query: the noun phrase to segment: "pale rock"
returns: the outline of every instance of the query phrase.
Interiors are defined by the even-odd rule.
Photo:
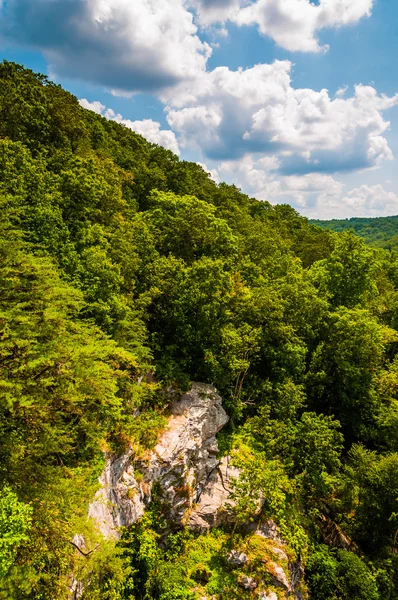
[[[89,516],[96,521],[99,530],[105,538],[118,537],[118,527],[126,526],[135,522],[145,513],[145,497],[134,477],[134,472],[130,464],[131,452],[130,449],[120,457],[108,457],[104,471],[99,479],[101,487],[96,494],[94,500],[89,507]]]
[[[277,563],[271,561],[267,563],[267,570],[271,575],[277,585],[281,585],[283,587],[287,589],[285,590],[291,591],[291,587],[289,581],[285,572],[283,568]]]
[[[300,562],[294,562],[289,565],[289,568],[291,576],[291,587],[295,594],[295,600],[303,600],[303,596],[300,590],[301,584],[304,579],[304,568]]]
[[[222,406],[222,400],[213,386],[194,382],[192,389],[172,404],[172,413],[165,430],[146,462],[135,461],[131,449],[119,457],[108,456],[105,468],[100,478],[101,486],[89,508],[89,514],[96,522],[104,537],[119,537],[119,526],[129,526],[141,517],[151,499],[152,485],[158,483],[159,496],[171,527],[180,525],[187,512],[202,495],[207,486],[210,477],[217,469],[219,462],[216,456],[218,449],[216,434],[228,421],[228,417]],[[141,472],[140,483],[136,481],[134,474],[135,470]]]
[[[278,559],[284,561],[288,561],[288,557],[286,553],[281,549],[277,547],[272,547],[271,550],[272,553],[277,556]]]
[[[267,592],[261,592],[258,597],[259,599],[260,600],[278,600],[278,598],[277,594],[273,591],[269,591]]]
[[[242,552],[241,552],[234,550],[227,555],[227,561],[234,567],[239,568],[243,566],[248,562],[248,558],[247,555]]]
[[[268,520],[257,528],[255,532],[257,536],[258,535],[267,539],[278,541],[284,543],[280,535],[279,530],[275,522],[271,520]]]
[[[218,527],[222,524],[233,523],[234,517],[231,510],[233,503],[230,499],[233,483],[239,476],[239,470],[230,464],[230,457],[226,456],[221,461],[214,470],[210,473],[203,491],[189,516],[188,524],[191,529],[199,532],[203,532],[213,527]]]
[[[257,588],[258,586],[257,582],[251,577],[247,576],[241,576],[238,582],[240,586],[246,590],[253,590]]]

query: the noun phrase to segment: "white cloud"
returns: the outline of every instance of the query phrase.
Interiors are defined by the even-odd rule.
[[[217,180],[225,180],[230,183],[234,183],[246,193],[259,199],[266,200],[274,204],[287,203],[292,205],[301,213],[311,218],[349,218],[355,216],[361,216],[368,217],[398,214],[398,194],[386,191],[382,185],[370,185],[364,184],[347,192],[345,184],[328,174],[310,173],[305,175],[279,176],[271,169],[263,170],[262,159],[254,160],[252,156],[248,155],[242,159],[223,162],[219,164],[217,171]]]
[[[190,0],[190,4],[196,11],[199,23],[203,26],[208,26],[217,23],[222,23],[228,20],[233,20],[238,14],[242,4],[241,0]]]
[[[371,186],[363,185],[350,191],[342,200],[342,205],[343,209],[359,216],[371,216],[394,215],[398,214],[398,195],[393,192],[386,191],[381,184]]]
[[[160,123],[150,119],[138,120],[132,121],[128,119],[124,119],[121,114],[117,114],[111,109],[107,109],[104,105],[97,101],[91,102],[84,98],[78,101],[82,107],[93,111],[101,115],[110,120],[113,120],[124,125],[128,128],[145,137],[149,142],[157,144],[162,146],[178,155],[180,154],[178,143],[175,134],[170,130],[161,130]]]
[[[359,217],[389,216],[398,214],[398,194],[386,191],[381,184],[373,185],[364,184],[347,192],[343,191],[345,186],[338,182],[335,182],[335,186],[332,182],[323,190],[319,190],[315,193],[305,193],[298,197],[293,195],[293,202],[300,212],[312,218],[330,219],[335,218],[340,219],[344,218]]]
[[[353,170],[377,166],[384,160],[392,159],[392,153],[383,134],[389,129],[389,122],[383,119],[383,111],[398,104],[398,95],[391,97],[380,95],[372,86],[357,85],[351,97],[331,97],[327,90],[298,89],[292,88],[290,74],[292,64],[288,61],[276,61],[271,64],[259,64],[250,69],[233,71],[226,67],[219,67],[199,77],[194,81],[179,86],[171,92],[163,93],[162,98],[167,104],[167,117],[170,127],[181,135],[181,146],[198,148],[207,159],[218,161],[242,158],[248,154],[277,156],[282,174],[303,174],[313,172],[333,172]]]
[[[356,23],[362,18],[370,15],[375,0],[321,0],[316,4],[308,0],[191,0],[191,4],[196,8],[200,23],[205,26],[213,23],[230,21],[240,25],[256,25],[261,34],[271,37],[279,46],[291,51],[318,52],[327,50],[327,46],[321,46],[317,38],[317,32],[325,28],[339,27]]]
[[[129,94],[142,91],[155,92],[195,78],[205,72],[208,59],[212,52],[211,45],[200,39],[193,12],[201,26],[216,24],[215,34],[221,37],[226,34],[225,23],[230,22],[240,25],[256,25],[260,32],[273,38],[279,45],[290,50],[317,51],[322,49],[316,38],[316,32],[325,27],[336,27],[352,23],[369,14],[374,0],[319,0],[318,6],[307,0],[9,0],[0,3],[0,33],[5,40],[18,45],[41,51],[49,63],[51,72],[60,77],[76,78],[102,85],[118,94]]]
[[[278,197],[281,192],[282,186],[282,178],[278,178],[275,173],[278,163],[276,157],[264,157],[256,160],[249,154],[238,160],[229,160],[221,162],[217,167],[217,174],[220,181],[224,180],[242,189],[242,191],[261,200],[267,200],[271,202],[277,202]]]
[[[250,155],[246,155],[243,159],[232,161],[225,161],[219,164],[217,171],[220,178],[236,184],[249,194],[257,198],[275,203],[291,202],[296,206],[307,207],[308,202],[313,200],[314,196],[320,195],[324,198],[341,196],[344,187],[342,183],[335,180],[332,176],[318,173],[313,173],[302,176],[279,176],[275,171],[277,164],[276,157],[267,157],[256,160]]]
[[[301,213],[313,218],[322,218],[327,219],[338,218],[388,216],[398,214],[398,194],[386,191],[382,185],[370,185],[364,184],[347,192],[345,190],[345,185],[329,176],[323,176],[324,180],[317,181],[312,179],[313,175],[298,178],[298,181],[284,181],[283,189],[277,197],[273,200],[277,202],[285,201],[293,204]]]
[[[84,98],[79,100],[79,104],[84,108],[92,111],[98,114],[102,115],[106,109],[106,106],[101,103],[98,101],[89,102],[87,99]]]
[[[100,84],[112,89],[124,92],[155,91],[194,77],[205,69],[207,60],[211,53],[211,47],[199,39],[192,15],[182,0],[8,0],[2,11],[2,26],[0,31],[5,38],[21,45],[41,50],[57,75],[78,78]]]
[[[207,172],[216,183],[220,183],[220,181],[219,174],[217,169],[209,169],[205,163],[200,162],[196,163],[203,168],[203,170]]]

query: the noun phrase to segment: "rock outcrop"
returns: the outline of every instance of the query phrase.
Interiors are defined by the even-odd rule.
[[[291,600],[302,600],[306,597],[303,593],[303,570],[301,564],[291,560],[292,554],[285,542],[281,538],[276,524],[272,521],[268,521],[256,529],[255,529],[240,541],[240,545],[229,553],[226,558],[236,574],[239,586],[247,590],[256,590],[256,598],[264,600],[276,600],[280,598],[291,598]]]
[[[220,465],[217,458],[218,446],[215,435],[229,420],[222,406],[222,401],[215,388],[210,385],[194,383],[192,389],[172,404],[172,413],[166,429],[146,461],[136,460],[131,449],[119,457],[109,456],[100,480],[101,486],[89,508],[89,514],[97,523],[99,529],[105,537],[119,537],[119,527],[131,525],[141,517],[151,499],[154,483],[157,488],[157,493],[162,502],[168,522],[173,526],[179,526],[196,502],[209,492],[208,484]],[[221,506],[222,500],[217,504]]]
[[[234,523],[231,496],[234,480],[239,479],[239,470],[232,466],[229,457],[224,457],[221,461],[217,458],[218,448],[216,433],[227,423],[228,418],[216,389],[210,385],[194,383],[191,390],[172,403],[170,418],[155,447],[144,460],[136,457],[131,449],[121,456],[108,456],[105,468],[100,479],[101,486],[90,506],[89,513],[104,537],[120,537],[120,527],[132,525],[143,515],[153,496],[156,487],[156,497],[162,503],[163,512],[169,527],[166,533],[185,524],[200,533],[221,525]],[[228,567],[235,574],[236,584],[243,594],[266,600],[275,600],[282,597],[303,600],[302,590],[303,572],[301,565],[290,558],[291,552],[282,538],[276,524],[272,520],[260,524],[257,519],[243,527],[242,547],[233,548],[225,557]],[[198,571],[196,579],[203,592],[212,572],[202,568]],[[76,587],[74,598],[78,597],[79,589]]]
[[[231,465],[229,456],[224,456],[218,466],[211,473],[208,478],[201,494],[189,515],[188,525],[193,530],[199,532],[203,532],[211,528],[230,523],[232,523],[234,519],[231,509],[233,505],[230,496],[232,489],[233,481],[239,477],[239,470]]]
[[[227,560],[233,568],[239,567],[237,568],[244,566],[248,561],[248,559],[247,555],[242,552],[236,551],[237,550],[233,550],[227,555]]]

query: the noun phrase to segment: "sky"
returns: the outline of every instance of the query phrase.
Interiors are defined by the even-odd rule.
[[[288,203],[305,216],[319,219],[398,215],[398,72],[393,62],[398,53],[398,0],[0,0],[0,57],[46,74],[78,97],[82,106],[121,123],[178,154],[183,159],[199,162],[217,182],[234,183],[250,196],[276,203]]]

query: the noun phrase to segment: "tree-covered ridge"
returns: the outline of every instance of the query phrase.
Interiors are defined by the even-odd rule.
[[[352,232],[334,233],[311,224],[288,206],[274,206],[248,197],[233,186],[215,184],[200,166],[183,161],[126,128],[80,107],[76,98],[43,77],[6,61],[0,67],[0,413],[0,528],[0,599],[66,599],[67,584],[73,571],[86,583],[84,599],[195,599],[195,581],[174,567],[175,586],[169,587],[170,565],[178,559],[189,564],[204,543],[212,565],[220,551],[216,537],[196,538],[184,531],[171,536],[166,552],[158,546],[158,506],[116,546],[103,542],[86,517],[106,450],[119,451],[130,444],[139,452],[155,441],[168,407],[158,389],[169,384],[185,390],[192,380],[213,383],[220,392],[232,422],[221,443],[242,468],[242,483],[236,494],[240,520],[250,517],[252,490],[264,491],[263,517],[276,519],[297,556],[306,563],[310,598],[317,600],[397,599],[398,461],[398,264],[390,252],[371,248]],[[322,527],[324,518],[335,524],[353,543],[348,551],[327,544]],[[88,556],[80,555],[70,541],[78,530],[97,550]],[[231,598],[216,587],[215,597]]]
[[[365,239],[368,244],[377,247],[396,250],[398,245],[398,216],[389,216],[391,217],[359,218],[325,220],[311,220],[310,222],[319,227],[329,229],[336,232],[343,232],[351,229],[359,236]]]

